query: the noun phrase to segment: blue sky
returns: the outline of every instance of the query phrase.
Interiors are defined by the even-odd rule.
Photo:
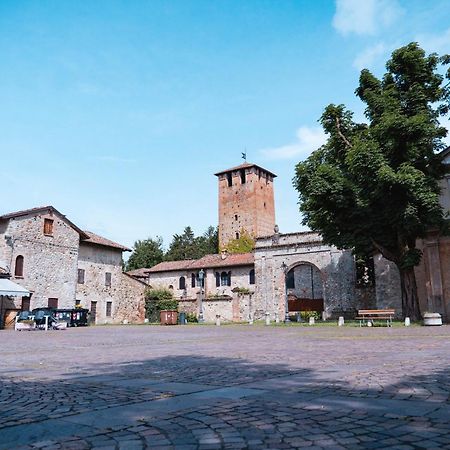
[[[48,204],[54,205],[79,226],[130,246],[136,240],[161,234],[167,246],[172,236],[190,224],[198,234],[217,222],[217,182],[212,173],[239,164],[242,150],[247,149],[248,159],[278,174],[275,184],[277,222],[282,233],[301,229],[296,194],[291,183],[295,166],[325,139],[316,121],[328,103],[346,103],[361,120],[363,108],[354,95],[360,69],[366,67],[381,76],[390,51],[415,39],[428,51],[450,52],[450,6],[448,1],[380,0],[318,0],[248,1],[228,0],[131,1],[97,0],[93,2],[0,0],[0,137],[2,192],[1,213]]]

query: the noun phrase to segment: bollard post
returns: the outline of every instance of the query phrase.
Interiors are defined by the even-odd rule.
[[[265,323],[266,325],[270,325],[270,314],[271,313],[267,312],[265,314]]]
[[[216,314],[216,326],[220,326],[221,324],[220,318],[220,314]]]
[[[410,324],[410,319],[411,318],[407,317],[405,319],[404,325],[407,327],[409,327],[411,323]]]
[[[276,311],[275,316],[275,323],[279,324],[278,323],[280,322],[278,313]]]
[[[341,315],[338,319],[338,325],[339,327],[344,326],[345,320],[344,322],[344,317],[342,316]]]
[[[249,325],[253,325],[254,321],[253,316],[250,312],[249,316],[249,320],[248,321]]]
[[[309,320],[309,325],[311,326],[315,324],[315,320],[314,317],[310,317]]]

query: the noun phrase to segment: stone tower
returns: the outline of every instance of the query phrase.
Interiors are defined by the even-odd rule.
[[[243,229],[254,237],[269,236],[273,234],[275,225],[275,214],[273,181],[276,175],[258,165],[247,162],[239,166],[216,173],[219,185],[219,248],[225,246],[230,240],[238,238]]]

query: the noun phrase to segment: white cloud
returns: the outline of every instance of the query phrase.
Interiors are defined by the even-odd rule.
[[[426,34],[418,35],[416,39],[420,46],[428,52],[436,52],[440,54],[449,53],[450,45],[450,28],[442,33],[438,34]]]
[[[336,0],[336,11],[332,22],[335,29],[340,33],[346,35],[353,33],[360,35],[374,35],[381,29],[390,25],[401,15],[403,11],[396,0]]]
[[[269,159],[288,159],[297,158],[304,159],[309,156],[311,152],[317,149],[326,142],[326,135],[320,127],[313,127],[301,126],[296,133],[297,141],[283,146],[272,148],[262,149],[261,153]]]
[[[386,46],[382,42],[367,48],[357,55],[354,61],[353,60],[353,65],[357,70],[361,70],[365,68],[369,69],[373,67],[380,58],[382,56],[387,52]]]

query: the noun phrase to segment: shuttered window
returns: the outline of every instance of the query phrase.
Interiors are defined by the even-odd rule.
[[[53,222],[55,222],[51,219],[44,219],[44,234],[49,236],[53,235]]]
[[[85,270],[83,269],[78,269],[78,284],[84,284],[85,280]]]
[[[106,301],[106,317],[111,317],[112,313],[112,302],[108,301],[107,303]]]
[[[110,272],[106,272],[105,275],[105,286],[111,286],[112,274]]]

